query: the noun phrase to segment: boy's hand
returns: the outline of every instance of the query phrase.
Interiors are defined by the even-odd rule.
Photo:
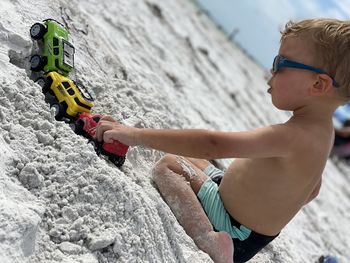
[[[111,143],[114,141],[112,140],[117,140],[124,144],[128,145],[129,146],[134,146],[138,144],[136,138],[136,132],[140,129],[121,124],[119,123],[111,117],[109,116],[103,116],[105,117],[101,118],[96,127],[96,139],[99,141],[103,141],[107,143]]]

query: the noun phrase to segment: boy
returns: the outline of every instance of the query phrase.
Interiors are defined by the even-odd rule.
[[[198,247],[210,255],[214,262],[232,262],[232,254],[234,263],[247,261],[266,245],[273,240],[302,207],[318,195],[323,171],[334,140],[334,131],[332,123],[332,115],[337,107],[348,100],[350,72],[350,23],[331,19],[315,19],[302,21],[297,23],[289,22],[282,33],[279,55],[274,60],[271,78],[268,82],[272,102],[278,109],[293,111],[293,116],[285,123],[245,132],[225,132],[191,129],[181,130],[139,129],[119,124],[110,117],[106,117],[100,121],[97,130],[97,139],[107,141],[118,140],[128,145],[143,145],[175,155],[165,155],[154,167],[154,180],[162,195],[189,236],[191,236]],[[228,158],[236,158],[226,171],[219,186],[214,181],[224,173],[209,164],[205,159]]]

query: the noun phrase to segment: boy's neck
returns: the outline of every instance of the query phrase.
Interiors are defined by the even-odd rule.
[[[338,104],[334,104],[328,103],[330,104],[322,104],[316,105],[318,104],[309,105],[298,108],[293,111],[293,115],[290,120],[300,121],[302,120],[304,121],[322,124],[332,124],[332,117],[334,112],[339,105]]]

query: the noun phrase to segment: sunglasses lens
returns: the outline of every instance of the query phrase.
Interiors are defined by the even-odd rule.
[[[278,56],[277,55],[274,59],[272,67],[272,71],[275,72],[277,71],[277,62],[278,58],[277,60]]]
[[[274,73],[278,71],[280,69],[281,65],[280,66],[282,57],[279,55],[278,55],[274,58],[273,65],[273,71]]]

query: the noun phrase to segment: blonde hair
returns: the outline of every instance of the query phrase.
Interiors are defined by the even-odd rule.
[[[315,66],[327,72],[339,85],[338,89],[341,99],[345,102],[350,100],[350,21],[342,21],[334,19],[309,19],[298,22],[294,22],[290,21],[286,24],[284,29],[281,33],[281,41],[290,36],[296,36],[311,41],[311,47],[314,53],[314,60]]]

